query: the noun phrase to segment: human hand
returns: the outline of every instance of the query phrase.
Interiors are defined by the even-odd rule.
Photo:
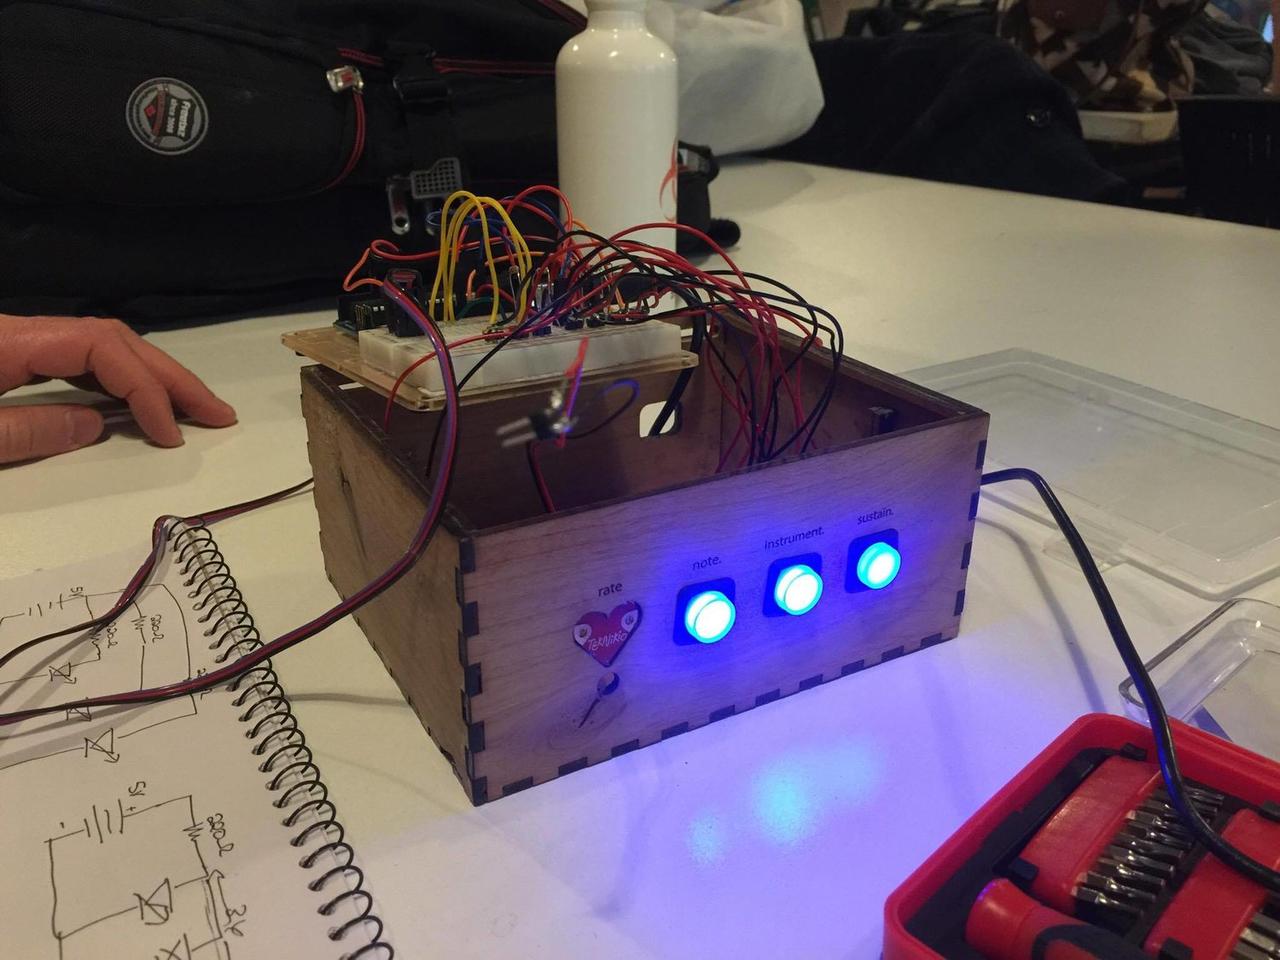
[[[87,380],[93,388],[126,401],[138,425],[156,444],[174,448],[184,442],[175,418],[174,405],[199,424],[215,427],[229,426],[237,420],[234,409],[216,397],[195,375],[117,320],[94,318],[43,317],[17,317],[0,314],[0,393],[49,378]],[[37,404],[25,406],[0,407],[0,464],[51,456],[96,442],[105,427],[101,413],[80,404]]]

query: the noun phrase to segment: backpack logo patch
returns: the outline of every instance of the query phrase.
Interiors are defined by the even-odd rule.
[[[146,148],[161,155],[179,155],[195,149],[205,137],[208,129],[208,112],[202,97],[192,86],[172,78],[162,77],[147,80],[135,88],[128,101],[126,112],[127,125],[134,138]]]

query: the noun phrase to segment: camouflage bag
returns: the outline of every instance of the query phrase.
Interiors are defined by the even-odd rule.
[[[1077,106],[1097,110],[1134,111],[1163,111],[1173,109],[1172,99],[1191,94],[1194,82],[1193,62],[1179,44],[1178,35],[1205,5],[1205,0],[998,0],[998,35],[1014,43],[1071,92]]]

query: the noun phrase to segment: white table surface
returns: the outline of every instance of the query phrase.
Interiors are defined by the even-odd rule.
[[[401,957],[870,958],[880,953],[883,899],[966,817],[1077,716],[1093,710],[1118,711],[1122,669],[1078,572],[1042,554],[1050,530],[986,502],[980,512],[962,634],[951,642],[474,810],[353,623],[345,622],[277,661]],[[716,212],[743,224],[740,265],[784,279],[841,317],[851,355],[895,372],[1009,347],[1029,347],[1280,428],[1280,232],[790,164],[753,162],[730,164],[712,190]],[[0,471],[0,578],[63,564],[143,541],[151,518],[162,512],[194,512],[284,487],[308,475],[295,357],[278,345],[281,332],[330,322],[312,313],[158,333],[150,339],[202,374],[240,413],[240,425],[222,432],[188,428],[185,448],[164,452],[127,435],[55,460]],[[264,633],[271,636],[332,603],[309,498],[300,498],[219,527],[217,534]],[[1152,654],[1214,606],[1123,566],[1107,574],[1140,649]],[[1280,581],[1250,592],[1280,602]]]

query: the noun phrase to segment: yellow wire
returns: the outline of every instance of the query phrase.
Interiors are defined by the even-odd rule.
[[[485,261],[494,292],[489,324],[496,324],[499,314],[500,288],[486,209],[496,210],[508,230],[516,268],[527,277],[533,270],[533,253],[500,201],[490,197],[480,197],[468,191],[458,191],[449,197],[442,208],[440,236],[440,252],[428,307],[433,320],[439,320],[435,315],[436,299],[443,299],[445,323],[457,322],[453,293],[457,275],[460,240],[468,218],[474,213],[479,217]],[[517,305],[516,323],[522,322],[526,313],[526,305],[523,301]]]

